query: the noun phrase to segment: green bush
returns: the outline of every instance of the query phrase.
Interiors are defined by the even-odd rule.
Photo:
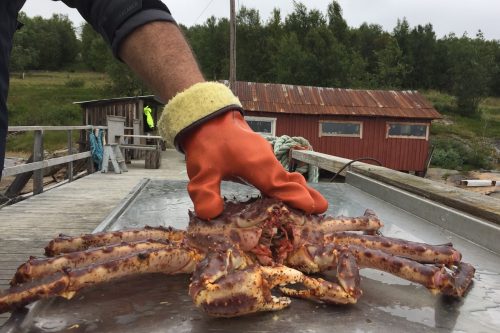
[[[449,169],[461,170],[480,169],[488,169],[492,168],[495,161],[494,153],[491,145],[484,141],[476,139],[465,140],[465,139],[454,136],[454,137],[436,137],[431,139],[431,143],[434,148],[433,156],[431,161],[433,166]]]
[[[435,166],[447,169],[451,169],[455,170],[457,169],[461,169],[463,165],[463,160],[460,155],[455,149],[451,149],[435,148],[432,160],[432,164]]]

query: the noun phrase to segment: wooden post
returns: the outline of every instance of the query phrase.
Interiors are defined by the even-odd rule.
[[[43,138],[43,130],[35,130],[34,133],[33,162],[43,161],[44,157]],[[44,170],[41,168],[33,172],[33,194],[39,194],[43,192],[43,174]]]
[[[235,4],[235,0],[230,0],[230,67],[229,82],[230,88],[233,88],[236,80],[236,27]]]
[[[134,119],[133,122],[133,135],[140,135],[142,134],[141,129],[141,125],[142,121],[138,119]],[[126,157],[131,155],[133,159],[140,159],[140,151],[138,150],[133,150],[124,158],[126,158],[126,163],[131,163],[130,158],[127,159],[128,158]],[[138,137],[133,137],[132,140],[132,144],[137,145],[141,144],[141,139]]]
[[[14,198],[20,194],[18,193],[20,193],[31,178],[34,172],[30,171],[29,172],[25,172],[17,175],[13,182],[11,184],[6,191],[5,194],[8,198]],[[32,163],[33,161],[33,152],[27,161],[26,164]]]
[[[156,144],[156,149],[154,150],[147,150],[145,153],[145,168],[148,169],[159,169],[161,165],[161,149],[160,140],[158,139],[154,139]]]
[[[93,160],[92,155],[88,158],[87,167],[87,173],[90,174],[91,174],[95,172]],[[91,131],[94,131],[94,129],[89,129],[91,130],[86,131],[87,135],[87,140],[89,149],[90,151],[90,141],[89,136]]]
[[[157,149],[155,150],[147,150],[145,153],[145,169],[159,169],[161,165],[161,149]]]
[[[73,132],[72,130],[68,130],[68,155],[72,155],[73,153]],[[68,181],[72,182],[73,180],[73,161],[70,161],[68,164],[68,171],[66,172],[68,177]]]

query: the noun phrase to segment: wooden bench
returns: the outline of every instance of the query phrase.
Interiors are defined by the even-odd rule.
[[[162,138],[161,136],[141,135],[123,135],[122,138],[135,138],[152,140],[156,143],[152,144],[130,144],[124,143],[120,144],[121,149],[140,150],[145,151],[145,169],[156,169],[160,168],[161,164],[161,144]]]

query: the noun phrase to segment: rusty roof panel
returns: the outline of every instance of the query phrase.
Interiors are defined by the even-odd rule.
[[[246,110],[253,111],[273,112],[297,114],[373,116],[404,118],[437,119],[442,117],[422,95],[415,91],[408,91],[362,90],[299,86],[284,84],[245,82],[239,81],[234,85],[233,90],[238,97]]]
[[[405,118],[438,119],[442,117],[424,97],[415,91],[356,90],[350,89],[331,88],[264,83],[245,82],[239,81],[234,84],[233,90],[243,104],[244,109],[251,111],[274,112],[296,114],[339,115],[371,116]]]

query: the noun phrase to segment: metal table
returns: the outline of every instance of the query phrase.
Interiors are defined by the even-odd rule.
[[[81,292],[71,300],[56,298],[34,303],[24,310],[15,312],[0,332],[212,332],[393,332],[500,332],[500,256],[495,253],[469,241],[466,237],[453,233],[349,184],[319,184],[314,186],[330,201],[329,215],[361,216],[366,208],[374,209],[385,225],[382,231],[385,235],[434,244],[452,242],[463,254],[463,260],[474,264],[477,270],[472,288],[466,297],[460,300],[439,296],[434,296],[423,287],[395,277],[387,273],[367,269],[362,271],[362,286],[364,294],[357,304],[346,306],[325,305],[294,299],[290,308],[277,312],[259,313],[243,317],[230,319],[218,319],[210,318],[196,308],[187,294],[189,276],[143,275],[97,286]],[[185,228],[187,224],[187,210],[193,207],[186,191],[186,183],[181,181],[146,180],[137,186],[99,227],[96,231],[111,230],[149,225],[171,225],[177,228]],[[241,198],[258,194],[250,187],[228,183],[223,183],[223,195]],[[496,236],[500,242],[500,232]]]

